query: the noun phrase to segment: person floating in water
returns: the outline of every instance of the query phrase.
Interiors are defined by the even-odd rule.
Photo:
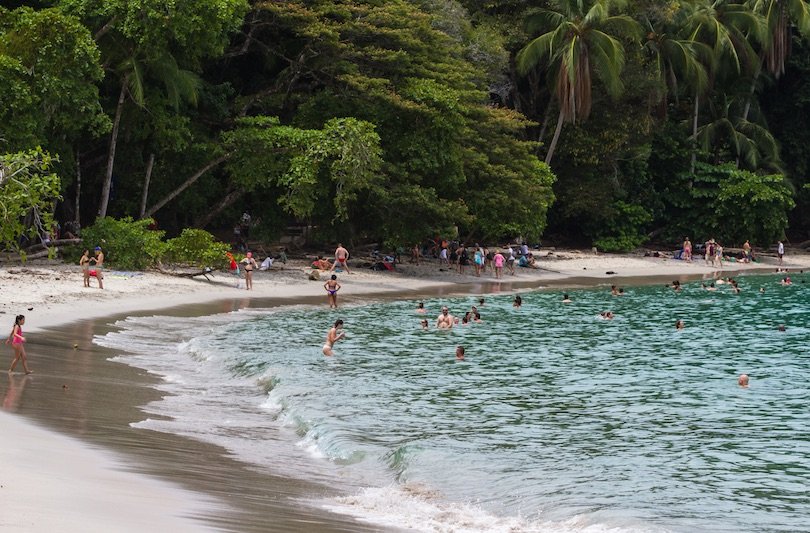
[[[23,334],[22,327],[25,323],[25,315],[17,315],[15,318],[15,322],[9,336],[6,341],[6,344],[11,343],[14,354],[14,358],[8,371],[9,374],[13,373],[16,366],[19,361],[22,361],[23,368],[26,374],[31,374],[32,372],[28,366],[24,344],[26,340]]]
[[[325,356],[332,356],[333,353],[332,349],[335,343],[345,338],[345,332],[341,331],[344,323],[343,320],[338,319],[334,324],[327,334],[325,343],[322,351]]]
[[[465,359],[465,348],[462,346],[457,346],[455,356],[456,354],[456,360],[460,361]]]
[[[449,312],[449,310],[446,306],[442,308],[441,314],[437,318],[436,329],[452,329],[454,322],[454,318]]]
[[[337,280],[337,276],[333,274],[330,279],[326,281],[323,288],[327,291],[328,301],[330,308],[337,308],[337,293],[341,287]]]

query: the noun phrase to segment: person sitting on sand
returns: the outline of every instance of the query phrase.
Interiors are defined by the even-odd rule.
[[[454,318],[449,312],[449,310],[446,306],[442,308],[441,313],[437,318],[436,329],[452,329],[454,322]]]
[[[570,299],[568,294],[564,294],[563,297],[562,303],[572,303],[572,300]]]
[[[321,271],[327,271],[331,270],[332,266],[328,259],[321,256],[317,256],[319,257],[312,263],[312,267]]]
[[[335,343],[345,338],[345,332],[341,331],[344,323],[343,320],[338,319],[334,324],[327,334],[326,341],[322,349],[324,356],[332,356],[333,354],[332,348]]]
[[[462,346],[457,346],[455,356],[456,354],[456,360],[464,360],[465,358],[465,348]]]
[[[738,385],[743,388],[748,388],[749,386],[749,376],[746,374],[741,374],[738,379]]]

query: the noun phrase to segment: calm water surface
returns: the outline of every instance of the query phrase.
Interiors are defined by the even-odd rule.
[[[574,303],[561,304],[561,292],[522,292],[523,308],[512,308],[512,295],[484,295],[483,322],[440,332],[432,329],[441,305],[460,315],[478,300],[469,296],[425,301],[432,331],[421,331],[415,301],[371,302],[334,311],[319,307],[297,307],[194,318],[152,317],[126,319],[119,330],[96,341],[127,352],[118,359],[163,376],[165,399],[144,407],[148,417],[135,426],[185,435],[222,445],[235,457],[260,469],[335,486],[337,495],[313,495],[312,503],[385,525],[443,531],[810,531],[810,419],[808,383],[810,360],[806,347],[810,322],[810,290],[797,275],[793,287],[780,287],[775,276],[739,277],[742,294],[734,295],[726,285],[711,293],[690,282],[680,295],[665,287],[628,287],[624,297],[612,297],[606,288],[568,291]],[[328,327],[337,317],[345,320],[348,339],[336,345],[334,358],[325,358],[320,351]],[[751,387],[743,390],[735,383],[740,372],[751,374]],[[467,360],[454,361],[455,345],[466,346]],[[599,311],[610,309],[617,319],[600,320]],[[686,321],[685,331],[673,328],[677,318]]]

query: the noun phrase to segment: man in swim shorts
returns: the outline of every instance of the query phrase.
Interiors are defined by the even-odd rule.
[[[452,329],[454,322],[453,316],[449,314],[449,310],[446,306],[443,307],[440,315],[438,316],[436,326],[437,329]]]
[[[96,255],[89,260],[95,263],[96,278],[97,278],[100,289],[103,289],[103,265],[105,257],[101,247],[97,246],[94,251]]]
[[[339,267],[343,269],[348,273],[350,273],[347,262],[349,257],[349,253],[347,249],[343,247],[342,243],[339,243],[335,251],[335,261],[332,266],[332,270],[335,270],[335,268]]]

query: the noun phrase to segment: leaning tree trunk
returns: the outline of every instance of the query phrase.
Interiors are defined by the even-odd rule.
[[[760,75],[762,67],[762,61],[760,61],[754,74],[744,108],[742,116],[743,120],[747,121],[750,110],[752,100],[754,96],[756,87],[756,83]]]
[[[209,225],[215,217],[219,215],[224,209],[232,205],[244,195],[245,191],[241,189],[235,189],[227,194],[212,208],[204,215],[195,221],[194,226],[203,229]]]
[[[150,217],[156,212],[194,183],[209,170],[228,159],[231,154],[225,154],[208,163],[200,169],[170,193],[150,208],[144,213],[144,217]]]
[[[125,100],[128,75],[123,78],[112,130],[105,177],[102,188],[101,196],[98,213],[98,218],[106,217],[109,200],[112,178],[120,122]]]
[[[78,228],[80,227],[80,205],[81,183],[81,171],[80,156],[77,150],[76,159],[76,183],[75,206],[75,213],[74,217],[75,223],[75,227]]]
[[[552,141],[549,147],[549,150],[546,155],[545,162],[550,165],[561,131],[564,120],[564,108],[562,105],[561,107],[555,131]]]
[[[696,166],[697,148],[698,119],[699,109],[699,97],[696,93],[695,98],[693,117],[692,137],[693,145],[691,157],[690,172],[694,176]]]
[[[144,183],[139,214],[139,219],[144,218],[148,196],[149,188],[155,157],[154,153],[151,153],[147,164],[146,175],[145,173]]]

